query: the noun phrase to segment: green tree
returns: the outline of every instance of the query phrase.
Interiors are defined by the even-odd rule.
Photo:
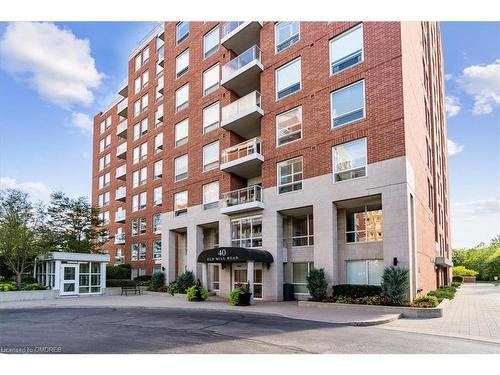
[[[381,286],[382,290],[381,296],[391,305],[397,305],[395,306],[404,305],[407,301],[407,296],[409,288],[409,273],[408,269],[400,267],[391,266],[385,268],[383,273]]]
[[[99,252],[102,245],[107,241],[108,235],[105,230],[98,228],[100,222],[98,216],[99,210],[91,205],[85,197],[71,198],[60,192],[56,192],[51,195],[51,200],[47,212],[48,216],[47,225],[48,230],[45,237],[48,246],[54,250],[84,253],[92,253]]]
[[[28,194],[17,189],[9,189],[0,193],[0,255],[7,266],[15,275],[18,287],[21,286],[22,275],[32,267],[33,261],[36,256],[44,252],[40,234],[44,225],[44,214],[42,206],[34,207],[28,198]]]
[[[491,280],[496,276],[500,276],[500,267],[499,263],[500,251],[500,242],[493,238],[489,246],[469,248],[470,249],[454,249],[452,257],[454,266],[463,266],[468,269],[478,272],[477,277],[480,280]]]

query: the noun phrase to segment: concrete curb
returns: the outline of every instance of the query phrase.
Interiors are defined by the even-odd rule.
[[[426,319],[439,318],[444,315],[444,309],[448,306],[449,300],[445,299],[435,308],[421,308],[397,306],[362,305],[360,304],[347,304],[324,302],[298,301],[298,306],[306,308],[322,308],[334,310],[339,310],[346,311],[344,310],[367,311],[389,314],[397,314],[405,318],[415,318]]]
[[[24,306],[0,309],[1,310],[43,309],[51,308],[52,309],[64,308],[69,309],[88,309],[92,308],[115,309],[160,310],[169,310],[176,309],[191,310],[193,309],[207,311],[214,311],[232,313],[240,313],[249,315],[276,316],[297,320],[318,322],[319,323],[324,323],[335,326],[355,326],[359,327],[381,325],[391,322],[400,318],[400,315],[396,314],[392,316],[375,319],[341,322],[335,322],[319,318],[309,317],[298,317],[296,316],[278,312],[250,311],[245,311],[240,309],[210,308],[199,307],[196,303],[196,307],[162,306],[148,306],[126,305],[115,306],[111,305],[104,306],[91,304],[71,305],[64,306],[52,304],[47,305],[33,306]]]

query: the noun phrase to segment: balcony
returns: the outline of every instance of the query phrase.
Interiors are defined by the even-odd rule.
[[[162,45],[157,51],[158,59],[157,63],[161,66],[164,67],[164,45]]]
[[[227,63],[222,68],[222,76],[221,85],[234,92],[240,97],[245,95],[254,90],[259,90],[260,86],[260,74],[263,70],[263,66],[261,62],[261,52],[258,46],[254,45]]]
[[[452,259],[445,256],[437,256],[435,259],[435,263],[437,266],[446,267],[453,267],[453,264]]]
[[[235,213],[239,213],[254,210],[260,209],[264,209],[264,204],[262,198],[262,190],[261,186],[257,185],[251,186],[229,192],[224,194],[222,199],[223,203],[220,213],[229,215]]]
[[[224,150],[222,154],[222,163],[220,167],[222,171],[235,174],[246,179],[262,175],[261,174],[261,165],[264,160],[261,149],[261,141],[258,137],[254,138]]]
[[[115,195],[115,199],[116,201],[120,201],[124,202],[126,199],[126,188],[124,187],[120,187],[116,189]]]
[[[117,136],[122,138],[125,139],[127,138],[127,129],[128,125],[127,120],[125,120],[118,124],[117,129]]]
[[[252,21],[231,21],[224,24],[222,28],[222,36],[221,43],[224,47],[233,51],[238,54],[246,50],[250,46],[256,44],[258,45],[260,40],[260,30],[263,26],[262,22]]]
[[[123,144],[118,145],[116,152],[116,156],[121,159],[126,159],[127,146],[127,142],[121,143]]]
[[[252,138],[258,136],[260,133],[260,120],[264,113],[261,107],[261,95],[258,91],[254,91],[222,108],[222,116],[221,127],[225,129],[233,132],[246,139]]]
[[[126,221],[126,210],[124,209],[120,209],[116,211],[115,216],[115,222],[118,223],[122,223]]]
[[[125,239],[126,241],[125,234],[123,233],[116,233],[114,241],[114,244],[125,244]]]
[[[120,88],[118,92],[123,98],[127,98],[128,96],[128,79],[127,79],[121,83]]]
[[[116,169],[116,173],[115,175],[116,179],[118,179],[124,181],[126,180],[126,164],[121,166]]]
[[[121,117],[127,118],[128,105],[128,101],[127,99],[123,99],[122,101],[118,103],[117,110],[118,115],[123,116]]]

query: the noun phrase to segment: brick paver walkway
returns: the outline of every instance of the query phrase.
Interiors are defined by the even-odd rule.
[[[416,332],[449,336],[479,339],[480,340],[494,341],[500,343],[500,286],[496,286],[492,284],[466,284],[460,287],[455,297],[449,304],[445,312],[444,317],[433,319],[401,319],[379,327],[385,329],[394,329],[412,332]]]

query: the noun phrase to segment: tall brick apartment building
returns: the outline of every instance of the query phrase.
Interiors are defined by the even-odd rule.
[[[99,206],[110,237],[105,247],[114,262],[131,263],[135,275],[164,271],[168,282],[189,269],[210,289],[226,297],[237,282],[250,282],[256,299],[282,300],[284,284],[293,284],[296,298],[307,297],[306,276],[311,267],[324,268],[330,284],[379,284],[383,267],[395,264],[410,269],[412,296],[449,282],[450,244],[446,130],[442,55],[438,23],[352,22],[168,22],[154,30],[129,57],[129,78],[119,93],[120,98],[94,119],[93,203]]]

